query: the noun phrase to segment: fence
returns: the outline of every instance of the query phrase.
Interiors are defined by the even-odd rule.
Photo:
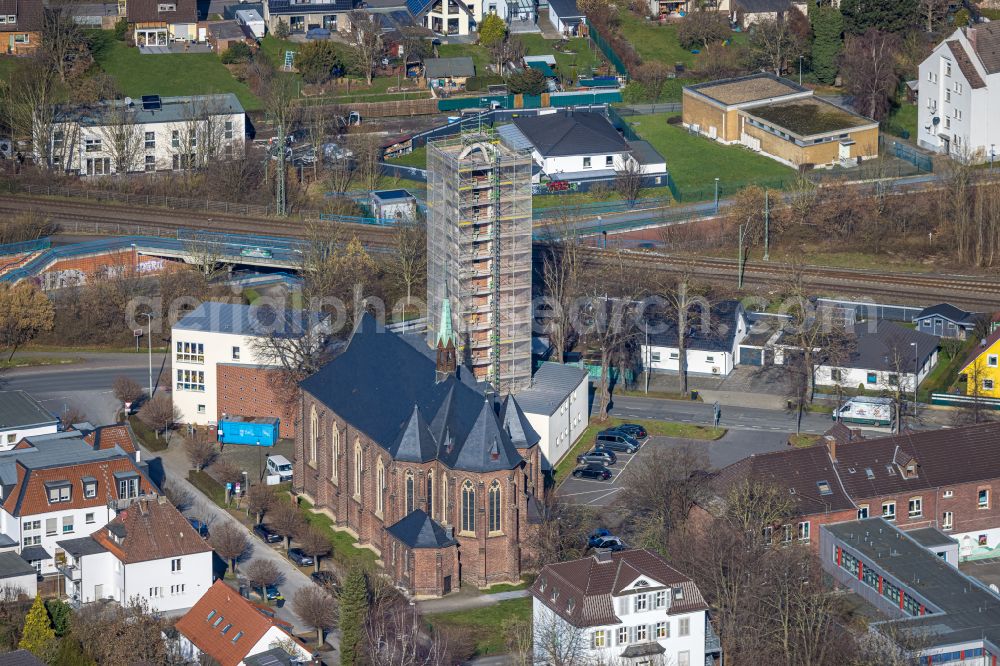
[[[49,248],[52,244],[48,237],[34,240],[0,245],[0,257],[31,253]]]
[[[621,131],[625,139],[629,141],[634,141],[641,140],[641,136],[629,125],[614,107],[609,106],[607,110],[609,119],[616,128]]]
[[[457,97],[437,100],[437,108],[442,112],[457,111],[473,108],[488,108],[495,103],[505,110],[522,109],[526,110],[550,107],[559,108],[574,106],[618,103],[622,101],[621,90],[594,89],[587,91],[571,91],[556,93],[550,93],[538,96],[526,95],[494,95]]]
[[[977,406],[984,409],[996,410],[1000,410],[1000,399],[963,395],[958,395],[938,393],[931,393],[931,404],[936,405],[962,407],[972,408]]]
[[[789,188],[797,181],[793,178],[783,178],[734,182],[720,181],[717,190],[715,184],[698,187],[686,187],[678,185],[668,172],[667,184],[675,200],[679,202],[691,202],[714,201],[717,192],[720,200],[728,196],[732,196],[740,189],[751,185],[771,190],[780,190]]]
[[[929,173],[933,171],[933,163],[930,157],[918,152],[913,148],[900,142],[894,141],[893,146],[894,155],[898,158],[909,162],[923,172]]]
[[[866,320],[885,320],[905,322],[911,322],[924,308],[896,305],[851,301],[823,298],[819,298],[816,302],[817,307],[830,308],[843,314],[844,318],[852,322]]]
[[[595,27],[591,23],[588,27],[590,38],[598,47],[606,58],[615,68],[618,74],[622,76],[628,76],[628,71],[620,57],[614,51],[610,44],[603,38]]]

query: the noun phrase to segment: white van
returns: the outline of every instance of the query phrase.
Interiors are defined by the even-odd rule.
[[[266,466],[268,475],[277,475],[281,482],[292,481],[293,469],[292,464],[286,457],[279,455],[272,455],[267,458]]]

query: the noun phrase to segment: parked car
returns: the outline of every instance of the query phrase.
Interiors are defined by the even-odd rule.
[[[257,536],[267,543],[279,543],[283,540],[281,536],[266,524],[258,524],[254,526],[253,531]]]
[[[325,588],[335,588],[338,584],[338,580],[335,574],[330,571],[322,570],[311,573],[311,579],[318,585]]]
[[[607,480],[611,478],[612,474],[610,470],[604,465],[585,465],[574,470],[572,474],[577,478],[585,478],[603,480]]]
[[[597,447],[619,452],[634,453],[640,448],[640,444],[632,437],[624,433],[612,429],[600,432],[596,438],[595,445]]]
[[[617,462],[617,458],[613,452],[609,450],[601,448],[596,448],[577,457],[577,464],[591,464],[612,465]]]
[[[643,426],[636,424],[631,424],[628,423],[624,424],[620,424],[613,429],[625,433],[640,442],[644,442],[648,438],[648,434],[646,430]]]
[[[268,475],[277,475],[281,482],[291,481],[293,476],[293,467],[291,462],[283,456],[279,455],[269,455],[266,462],[266,467]]]
[[[195,530],[203,539],[207,539],[209,535],[208,525],[204,522],[200,520],[191,518],[189,522]]]
[[[605,538],[613,536],[609,530],[605,528],[597,528],[588,537],[588,547],[595,547],[595,544],[602,542]]]
[[[610,536],[599,540],[595,543],[591,543],[591,547],[597,549],[606,549],[615,552],[628,549],[628,546],[618,537],[614,536]]]
[[[279,601],[283,602],[284,598],[280,591],[276,585],[269,585],[265,587],[266,595],[266,599],[269,601]]]
[[[291,548],[288,552],[288,558],[299,566],[309,566],[314,564],[314,559],[299,548]]]

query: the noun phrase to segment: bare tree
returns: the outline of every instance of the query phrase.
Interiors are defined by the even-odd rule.
[[[660,551],[666,544],[668,535],[686,521],[693,506],[706,500],[709,495],[706,472],[710,469],[709,459],[702,451],[689,445],[676,448],[660,448],[653,450],[651,459],[645,465],[629,467],[626,473],[626,484],[619,500],[623,513],[629,516],[629,529],[636,533],[635,545]]]
[[[113,392],[116,398],[121,402],[129,405],[135,402],[144,394],[144,389],[136,382],[127,376],[121,375],[115,378],[113,385]]]
[[[84,32],[68,13],[59,7],[45,7],[43,14],[42,39],[42,52],[48,64],[59,77],[60,82],[65,83],[75,74],[82,74],[93,62]]]
[[[192,507],[194,503],[194,496],[192,491],[177,481],[166,480],[162,486],[165,495],[170,503],[179,511],[183,512]]]
[[[949,5],[948,0],[920,0],[919,7],[925,23],[925,28],[926,32],[931,33],[943,22],[947,15]]]
[[[60,420],[64,428],[79,423],[83,423],[88,420],[86,415],[81,408],[75,405],[68,405],[60,416]]]
[[[647,94],[648,99],[653,102],[659,101],[666,83],[674,74],[670,67],[658,61],[643,62],[637,69],[634,76],[637,81],[642,84]]]
[[[419,617],[415,609],[397,600],[388,607],[368,613],[365,620],[366,639],[364,644],[369,662],[381,666],[433,666],[446,663],[459,663],[449,652],[449,641],[446,635],[436,631],[431,632],[430,641],[424,634]]]
[[[193,435],[184,439],[184,448],[189,461],[196,471],[201,471],[206,467],[213,463],[218,454],[215,444],[210,438],[204,435],[199,431]]]
[[[174,405],[170,396],[163,393],[158,393],[145,403],[139,411],[138,415],[140,420],[155,431],[158,436],[162,432],[164,436],[168,429],[181,418],[180,412]]]
[[[749,44],[750,52],[756,64],[773,72],[777,76],[781,76],[788,68],[789,59],[801,53],[804,48],[787,17],[761,19],[753,23],[750,29]]]
[[[231,572],[235,574],[237,570],[238,561],[249,556],[253,547],[247,531],[230,520],[223,520],[212,526],[209,543],[218,554],[229,563]]]
[[[550,492],[546,497],[533,560],[533,565],[540,569],[544,565],[578,558],[584,556],[587,546],[587,536],[598,519],[597,512],[591,507],[569,503],[560,499]]]
[[[316,647],[322,647],[324,639],[324,631],[336,628],[338,617],[338,611],[334,598],[319,586],[310,585],[301,588],[296,592],[292,600],[293,610],[306,624],[313,627],[316,632]]]
[[[572,318],[574,301],[581,293],[580,274],[583,269],[583,259],[580,249],[580,243],[571,217],[567,216],[549,224],[547,231],[551,239],[544,244],[541,252],[542,280],[544,296],[548,301],[548,307],[545,313],[545,331],[554,349],[555,360],[560,363],[565,362],[565,354],[572,346],[575,340],[575,334]]]
[[[676,330],[676,341],[678,352],[678,389],[681,395],[688,395],[688,340],[696,327],[703,337],[707,337],[719,331],[721,326],[733,324],[713,320],[711,292],[706,286],[694,282],[690,273],[685,271],[680,273],[672,283],[668,282],[661,283],[662,288],[658,294],[663,300],[663,314],[666,319],[664,323]],[[649,322],[648,318],[643,322],[647,326],[654,326],[661,322]],[[650,372],[650,368],[644,368],[645,372]]]
[[[534,666],[532,624],[530,619],[509,618],[503,621],[501,628],[502,633],[505,637],[505,643],[508,653],[509,662],[514,666]]]
[[[325,533],[315,526],[310,525],[301,529],[297,537],[301,550],[307,555],[313,557],[314,561],[314,571],[320,571],[320,559],[330,553],[332,549],[332,545],[329,539]]]
[[[382,38],[382,28],[377,16],[362,10],[356,10],[349,13],[349,19],[351,27],[351,33],[352,55],[356,65],[364,73],[368,86],[372,84],[374,73],[384,55],[385,47]]]
[[[406,219],[396,221],[394,251],[392,261],[394,277],[405,290],[406,296],[403,316],[404,320],[410,307],[411,296],[413,291],[425,283],[427,267],[427,255],[426,226],[417,220]]]
[[[73,616],[73,635],[78,637],[87,656],[98,664],[167,664],[167,652],[162,633],[166,626],[159,614],[152,613],[148,603],[141,597],[135,596],[122,605],[111,603],[86,604]]]
[[[271,487],[261,483],[256,483],[251,485],[247,492],[247,515],[253,513],[257,524],[262,523],[265,515],[269,511],[280,501],[277,495]]]
[[[71,161],[78,148],[79,128],[74,122],[56,123],[56,104],[61,98],[58,76],[43,60],[37,57],[27,59],[25,64],[15,69],[9,80],[0,86],[0,111],[14,136],[30,137],[33,152],[38,163],[49,169],[55,168],[69,170],[72,166]]]
[[[543,663],[559,666],[584,666],[590,662],[588,633],[587,629],[574,626],[546,608],[543,612],[533,615],[533,644],[535,658]]]
[[[372,133],[350,135],[348,145],[354,154],[355,174],[360,181],[362,188],[370,190],[376,190],[382,174],[381,163],[383,152],[380,136]]]
[[[218,457],[215,462],[211,465],[212,474],[220,483],[227,484],[235,484],[242,481],[243,477],[242,470],[238,464],[230,458],[224,457]]]
[[[625,201],[627,201],[629,206],[634,206],[642,189],[644,180],[644,168],[637,160],[632,157],[627,157],[619,169],[616,170],[615,187],[617,191]]]
[[[287,195],[286,190],[287,178],[285,146],[286,136],[294,130],[294,126],[298,121],[300,108],[293,103],[297,96],[293,81],[290,77],[274,76],[266,81],[262,95],[267,119],[276,129],[276,144],[272,147],[274,160],[272,164],[275,181],[276,210],[277,215],[287,215]]]
[[[895,92],[899,76],[897,69],[896,57],[899,49],[899,41],[895,35],[874,29],[870,29],[861,36],[848,36],[845,42],[841,64],[841,70],[847,92],[854,97],[856,107],[865,115],[876,120],[883,120],[890,110],[892,97]]]
[[[277,564],[270,559],[255,558],[248,563],[244,569],[244,574],[249,584],[258,589],[264,602],[267,603],[267,597],[266,588],[270,586],[277,585],[283,580],[283,576]]]
[[[104,152],[109,155],[112,168],[121,180],[130,172],[141,170],[139,159],[144,153],[144,139],[143,126],[135,121],[135,110],[120,101],[111,100],[103,103],[99,131]]]
[[[280,502],[271,510],[269,523],[276,533],[284,538],[286,551],[290,546],[291,540],[301,533],[306,524],[305,518],[296,506],[289,502]]]

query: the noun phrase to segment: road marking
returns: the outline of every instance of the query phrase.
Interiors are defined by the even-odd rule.
[[[617,488],[613,488],[601,496],[593,499],[586,502],[587,505],[591,505],[602,500],[608,496],[623,489],[619,487]]]

